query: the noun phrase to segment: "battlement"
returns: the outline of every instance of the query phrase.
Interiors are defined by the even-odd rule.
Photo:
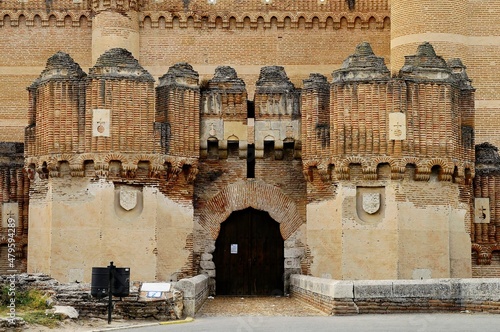
[[[355,6],[351,9],[345,0],[306,0],[289,3],[281,1],[270,1],[256,0],[241,2],[230,2],[199,0],[186,2],[179,0],[154,1],[88,0],[69,0],[53,2],[24,0],[21,4],[16,0],[8,0],[0,3],[0,27],[6,25],[14,27],[23,26],[36,26],[79,27],[84,19],[84,24],[91,25],[95,14],[109,10],[121,13],[138,12],[140,28],[203,28],[242,29],[246,28],[281,29],[339,29],[343,28],[384,29],[390,26],[390,9],[387,0],[370,1],[366,0],[355,1]]]

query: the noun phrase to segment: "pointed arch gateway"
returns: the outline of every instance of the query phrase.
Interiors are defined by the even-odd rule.
[[[288,239],[304,222],[297,209],[295,202],[278,188],[258,180],[249,180],[245,181],[241,181],[231,184],[208,200],[199,214],[199,222],[201,226],[209,232],[215,241],[219,234],[221,223],[228,219],[232,212],[249,208],[268,212],[271,218],[280,224],[280,232],[284,240]]]
[[[299,215],[294,201],[284,194],[280,189],[262,182],[254,181],[241,181],[230,185],[209,200],[200,215],[200,223],[212,236],[215,241],[215,251],[213,255],[216,271],[216,294],[221,295],[282,295],[285,288],[285,276],[284,241],[304,223]]]

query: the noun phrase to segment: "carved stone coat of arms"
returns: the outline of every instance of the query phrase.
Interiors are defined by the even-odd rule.
[[[372,192],[368,193],[363,193],[362,196],[362,206],[364,211],[369,214],[373,214],[377,212],[380,208],[380,205],[381,197],[380,193]]]
[[[121,207],[126,210],[129,211],[133,209],[137,206],[137,202],[138,194],[137,190],[125,188],[120,188],[119,197],[119,202]]]

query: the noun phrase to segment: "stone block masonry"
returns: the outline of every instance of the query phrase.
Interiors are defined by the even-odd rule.
[[[496,278],[470,279],[438,279],[416,280],[367,280],[343,281],[319,278],[301,275],[291,275],[290,295],[310,304],[331,315],[342,315],[388,313],[459,312],[463,311],[491,313],[500,313],[500,279]]]
[[[188,316],[193,317],[201,307],[208,296],[208,278],[202,274],[191,278],[172,283],[172,295],[164,299],[150,299],[146,301],[140,299],[139,292],[140,282],[131,282],[130,292],[129,296],[122,298],[113,298],[114,303],[113,318],[136,319],[176,320]],[[17,292],[33,289],[39,290],[50,297],[50,302],[54,305],[70,306],[75,308],[81,318],[96,318],[107,319],[107,297],[101,300],[91,297],[89,283],[61,283],[47,275],[41,274],[22,274],[12,275],[0,275],[0,286],[9,284],[14,278]]]

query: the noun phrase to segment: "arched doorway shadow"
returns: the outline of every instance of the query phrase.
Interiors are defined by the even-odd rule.
[[[269,213],[251,208],[232,212],[228,219],[222,223],[216,242],[213,259],[217,270],[216,283],[216,295],[282,295],[284,286],[283,276],[284,272],[284,241],[280,232],[280,224],[270,217]]]

